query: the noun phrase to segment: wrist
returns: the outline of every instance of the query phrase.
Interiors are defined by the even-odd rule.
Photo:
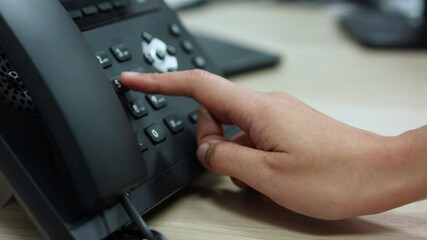
[[[421,164],[422,162],[415,154],[417,151],[413,143],[413,136],[406,134],[394,137],[387,137],[362,131],[359,140],[360,146],[358,149],[360,152],[357,159],[359,168],[359,186],[358,186],[354,205],[359,207],[354,208],[353,216],[373,214],[382,212],[416,201],[425,197],[427,188],[427,171],[426,164]]]

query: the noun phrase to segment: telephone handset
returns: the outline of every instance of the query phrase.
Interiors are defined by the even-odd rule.
[[[119,196],[143,181],[147,174],[144,160],[136,146],[131,128],[120,103],[86,41],[61,4],[56,0],[42,1],[25,0],[27,1],[0,1],[1,16],[0,25],[2,32],[2,43],[5,52],[17,69],[26,69],[21,74],[36,105],[60,152],[62,159],[56,163],[65,176],[83,207],[90,212],[102,209],[116,201]]]
[[[126,211],[118,201],[123,195],[135,215],[146,212],[189,183],[204,170],[196,158],[196,126],[198,115],[198,103],[189,98],[172,96],[151,95],[126,89],[121,85],[118,77],[122,71],[161,72],[202,68],[218,74],[221,73],[182,25],[176,15],[161,0],[22,0],[18,1],[0,1],[0,169],[14,189],[14,195],[35,221],[47,238],[69,240],[104,239],[125,226],[130,220]],[[240,131],[234,127],[225,127],[226,137],[231,137]]]

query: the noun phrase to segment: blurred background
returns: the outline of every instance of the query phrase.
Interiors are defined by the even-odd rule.
[[[345,31],[357,41],[367,46],[381,48],[415,48],[427,47],[426,39],[426,31],[427,11],[425,7],[426,4],[424,0],[361,0],[357,1],[353,0],[256,0],[225,0],[231,2],[248,2],[268,4],[292,2],[305,5],[334,7],[334,8],[342,10],[337,12],[339,21]],[[224,0],[165,0],[173,9],[182,9],[224,1]]]
[[[324,113],[353,126],[386,135],[396,135],[427,123],[427,102],[425,97],[427,93],[427,18],[426,3],[422,0],[294,0],[167,0],[168,4],[177,10],[183,21],[209,55],[223,70],[228,79],[238,84],[262,91],[284,91],[298,98]]]

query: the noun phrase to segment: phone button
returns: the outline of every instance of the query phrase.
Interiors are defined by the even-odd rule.
[[[199,112],[197,111],[194,112],[189,115],[189,118],[192,123],[196,123],[198,122]]]
[[[131,59],[131,57],[132,57],[129,49],[123,44],[118,44],[120,45],[116,45],[110,48],[112,53],[119,62],[123,62]]]
[[[127,5],[127,1],[125,0],[114,0],[113,3],[114,7],[117,8],[122,8],[126,6]]]
[[[152,64],[155,62],[154,58],[153,58],[149,55],[144,55],[144,59],[145,59],[147,63],[151,65]]]
[[[83,16],[80,10],[73,10],[75,11],[70,11],[68,12],[70,16],[73,20],[81,19]]]
[[[129,90],[125,87],[124,87],[119,78],[115,78],[112,80],[112,84],[113,86],[115,91],[120,94],[121,93],[123,93]]]
[[[98,8],[97,10],[96,6],[90,6],[82,8],[82,11],[85,16],[90,16],[94,15],[98,13]]]
[[[179,37],[181,33],[181,31],[180,27],[176,24],[171,24],[169,28],[170,31],[172,35],[177,36],[175,37]]]
[[[163,61],[166,57],[166,52],[162,50],[157,50],[156,52],[156,56],[158,59]]]
[[[185,52],[190,53],[192,53],[194,47],[192,42],[188,40],[184,40],[182,43],[182,48],[183,48]]]
[[[174,46],[168,45],[166,50],[168,54],[172,56],[176,55],[176,48]]]
[[[97,5],[99,10],[101,11],[99,12],[107,12],[112,10],[113,9],[113,5],[109,2],[103,2],[101,3],[100,3]]]
[[[139,99],[137,99],[128,104],[128,106],[134,117],[138,119],[143,117],[147,115],[148,113],[148,111],[143,101]]]
[[[197,69],[198,68],[203,69],[206,65],[206,60],[201,56],[196,56],[193,60],[193,62]]]
[[[184,127],[182,119],[178,117],[178,116],[174,114],[175,115],[171,115],[165,118],[164,120],[166,124],[171,131],[171,132],[175,133],[179,132],[184,129],[182,128]]]
[[[148,101],[149,101],[153,108],[157,110],[162,108],[166,106],[167,104],[166,98],[164,96],[160,95],[146,95]]]
[[[142,35],[143,40],[147,43],[151,43],[152,39],[153,41],[153,37],[150,33],[146,32],[143,32]]]
[[[154,124],[149,127],[145,129],[146,133],[150,138],[154,144],[160,143],[161,142],[166,139],[166,134],[163,128],[158,124]]]
[[[107,68],[111,66],[112,64],[111,60],[104,51],[100,51],[95,53],[96,57],[103,68]]]

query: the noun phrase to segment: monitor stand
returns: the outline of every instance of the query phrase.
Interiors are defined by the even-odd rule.
[[[361,44],[368,47],[375,48],[398,48],[402,49],[421,48],[427,48],[427,25],[426,20],[412,20],[395,14],[380,12],[379,10],[371,9],[360,9],[347,15],[343,16],[340,20],[340,25],[347,34]]]

